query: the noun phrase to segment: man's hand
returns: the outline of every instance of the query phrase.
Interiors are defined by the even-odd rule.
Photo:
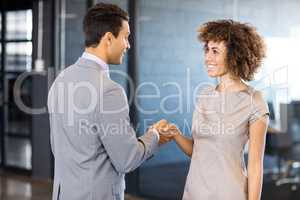
[[[176,136],[181,135],[181,132],[175,124],[169,123],[167,128],[161,130],[161,134],[165,136],[166,137],[170,137],[168,138],[174,139]]]
[[[155,128],[158,132],[162,131],[162,130],[167,128],[168,124],[167,120],[163,119],[159,121],[154,124],[153,123],[153,128]]]
[[[171,124],[167,121],[163,119],[154,124],[153,127],[154,128],[159,132],[160,136],[159,145],[164,144],[172,140],[173,140],[176,135],[180,134],[180,132],[176,125],[175,124]]]

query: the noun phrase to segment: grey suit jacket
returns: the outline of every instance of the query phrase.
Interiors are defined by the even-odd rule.
[[[51,87],[48,96],[48,107],[50,119],[51,135],[51,147],[55,160],[54,173],[53,200],[123,200],[125,187],[124,175],[138,167],[158,149],[158,136],[155,131],[150,129],[146,134],[138,138],[130,124],[129,115],[129,109],[126,96],[122,87],[110,79],[107,75],[96,62],[84,58],[80,58],[77,62],[64,70],[58,76]]]

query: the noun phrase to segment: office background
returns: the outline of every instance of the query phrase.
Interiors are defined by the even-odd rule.
[[[202,23],[217,19],[232,19],[253,24],[265,39],[267,46],[267,57],[256,77],[250,84],[263,92],[271,111],[271,120],[266,149],[265,164],[265,177],[263,199],[298,199],[300,191],[299,151],[300,133],[300,93],[298,76],[300,63],[298,57],[300,42],[300,2],[296,0],[281,1],[277,0],[185,0],[106,0],[102,1],[116,4],[129,12],[132,34],[131,38],[132,47],[121,66],[111,66],[111,77],[125,88],[129,96],[137,90],[136,102],[131,105],[131,119],[139,135],[143,134],[147,126],[162,118],[177,124],[185,134],[190,135],[194,91],[200,86],[206,84],[216,84],[216,80],[208,78],[204,67],[202,44],[197,39],[197,29]],[[46,105],[47,91],[56,75],[62,70],[77,60],[84,50],[82,27],[83,17],[89,7],[100,1],[94,0],[3,0],[1,4],[1,15],[0,20],[1,42],[0,107],[1,111],[0,124],[1,175],[17,174],[33,180],[45,181],[51,184],[53,173],[53,160],[50,149],[48,116],[46,112],[35,114],[28,114],[20,109],[14,97],[14,91],[18,93],[25,105],[30,108],[41,108]],[[164,146],[158,154],[127,177],[127,192],[134,195],[154,199],[180,199],[190,160],[172,143]],[[28,74],[19,88],[15,89],[17,79]],[[130,91],[131,80],[136,90]],[[160,96],[155,96],[158,88]],[[153,96],[145,99],[145,95]],[[1,181],[1,187],[5,185]]]

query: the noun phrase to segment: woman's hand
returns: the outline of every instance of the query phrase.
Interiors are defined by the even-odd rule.
[[[164,143],[168,142],[169,141],[174,140],[176,143],[184,153],[190,157],[192,156],[193,148],[193,139],[185,137],[178,128],[175,124],[168,123],[166,120],[160,120],[160,121],[154,124],[153,127],[154,128],[159,132],[160,136],[160,140],[164,141]]]
[[[168,124],[161,128],[160,130],[160,134],[164,136],[165,137],[172,139],[176,139],[174,138],[179,136],[177,135],[181,135],[181,132],[175,124],[172,124],[168,123]]]
[[[158,131],[161,137],[165,140],[172,140],[178,135],[182,133],[180,131],[175,124],[172,124],[167,121],[163,119],[154,124],[153,127],[154,128]]]

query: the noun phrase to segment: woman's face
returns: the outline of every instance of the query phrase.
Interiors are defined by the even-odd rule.
[[[211,77],[219,77],[224,75],[227,73],[226,64],[227,50],[224,42],[223,41],[219,42],[210,41],[206,43],[204,47],[205,59],[205,63],[208,74]]]

